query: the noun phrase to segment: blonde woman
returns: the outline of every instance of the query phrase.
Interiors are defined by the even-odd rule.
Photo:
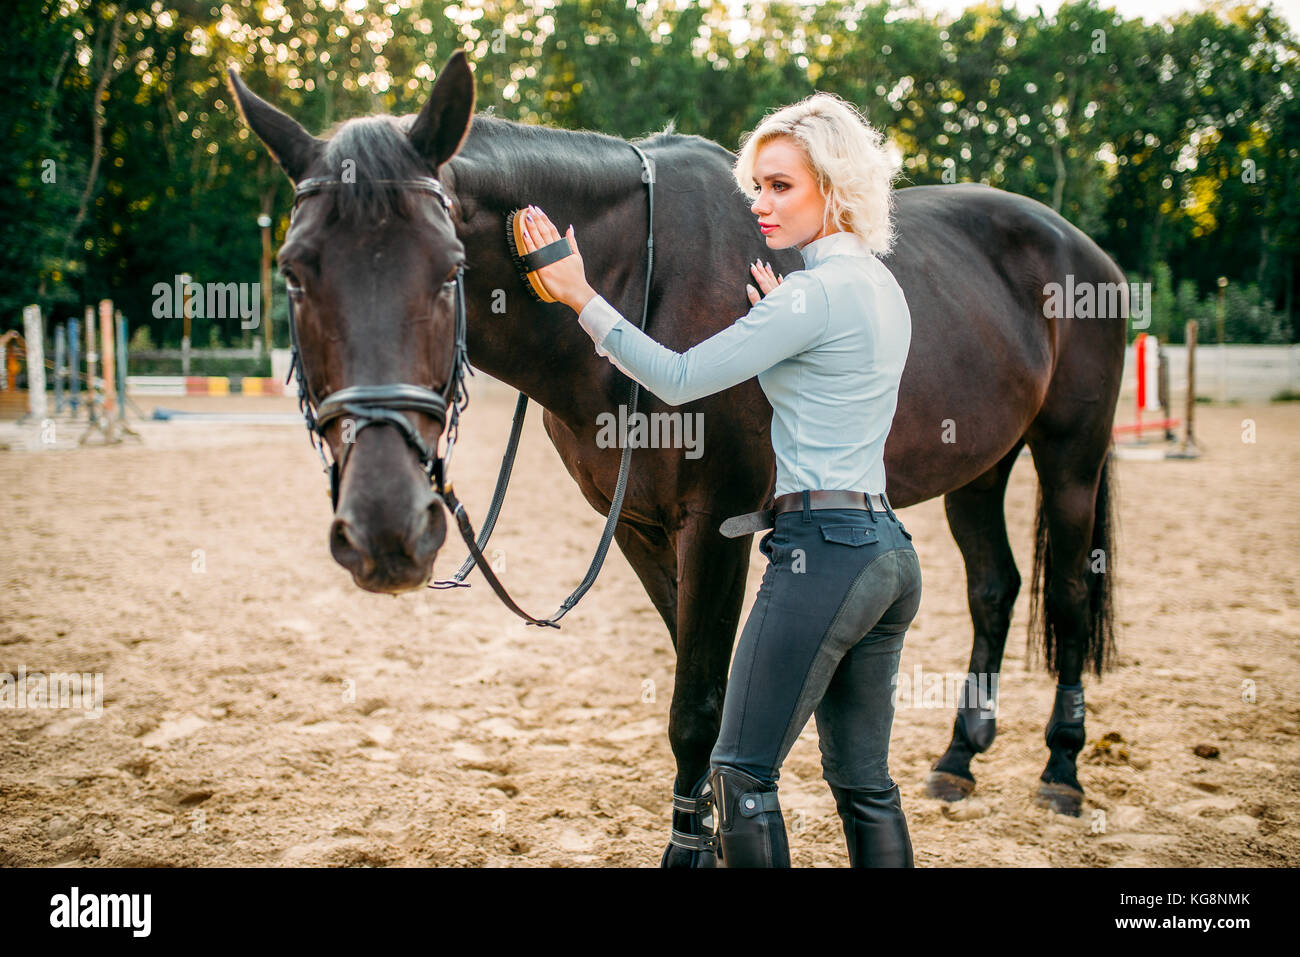
[[[911,318],[902,290],[878,257],[893,244],[892,183],[899,169],[880,136],[845,100],[821,92],[771,114],[745,139],[733,170],[738,186],[748,196],[769,249],[799,248],[807,268],[781,278],[760,262],[750,267],[759,289],[747,285],[752,310],[729,327],[680,354],[662,346],[625,319],[588,284],[572,225],[565,232],[574,253],[536,271],[550,292],[573,309],[601,354],[672,407],[720,391],[756,376],[773,409],[771,437],[777,463],[773,527],[759,542],[770,562],[737,645],[709,773],[721,863],[726,867],[789,867],[788,842],[777,793],[780,766],[811,715],[815,714],[825,777],[835,797],[853,867],[913,865],[913,853],[897,787],[888,772],[888,749],[893,716],[892,691],[906,631],[918,610],[922,576],[911,538],[888,504],[883,456],[911,337]],[[529,252],[561,238],[542,210],[529,206],[525,216],[525,244]]]

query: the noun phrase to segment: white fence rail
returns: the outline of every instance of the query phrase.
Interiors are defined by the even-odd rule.
[[[1300,391],[1300,345],[1232,345],[1206,344],[1198,342],[1196,348],[1196,389],[1198,395],[1220,401],[1236,399],[1248,401],[1267,401],[1283,390]],[[1168,356],[1171,400],[1175,411],[1181,410],[1185,395],[1187,363],[1186,346],[1161,344],[1161,351]],[[1121,396],[1121,408],[1132,405],[1136,388],[1135,352],[1130,344],[1126,351]]]

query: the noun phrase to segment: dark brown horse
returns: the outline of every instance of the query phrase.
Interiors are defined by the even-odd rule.
[[[593,509],[608,514],[621,450],[597,445],[598,417],[626,401],[629,380],[595,351],[568,307],[533,301],[508,254],[504,223],[508,212],[533,202],[558,223],[575,223],[591,284],[636,323],[644,289],[647,212],[641,161],[626,141],[597,133],[547,130],[474,113],[473,77],[461,51],[447,62],[419,116],[353,118],[321,141],[231,77],[243,115],[292,179],[339,176],[352,160],[356,184],[304,200],[280,252],[280,265],[303,290],[297,304],[305,366],[318,396],[347,386],[405,382],[441,389],[452,337],[451,305],[435,293],[465,259],[469,354],[474,364],[543,405],[545,429]],[[1048,729],[1048,759],[1039,787],[1041,802],[1077,816],[1082,800],[1075,759],[1084,742],[1082,691],[1073,691],[1087,668],[1100,674],[1112,653],[1109,583],[1114,570],[1108,455],[1126,337],[1124,318],[1060,318],[1046,306],[1048,284],[1124,284],[1122,272],[1087,236],[1038,202],[979,185],[904,188],[897,195],[898,245],[886,262],[905,290],[914,333],[886,455],[890,499],[901,508],[941,495],[965,563],[974,634],[971,674],[997,674],[1021,580],[1006,535],[1002,500],[1012,466],[1027,443],[1041,483],[1031,609],[1045,596],[1041,627],[1033,629],[1061,686]],[[666,624],[678,656],[668,731],[677,766],[674,792],[698,796],[709,770],[746,583],[753,536],[729,540],[718,533],[724,518],[763,507],[775,488],[769,405],[755,379],[682,407],[708,418],[706,454],[687,459],[680,449],[637,449],[616,538]],[[721,330],[748,310],[746,263],[760,255],[785,274],[804,265],[796,249],[769,251],[731,174],[733,154],[702,137],[662,133],[636,141],[654,163],[656,255],[647,332],[679,352]],[[397,592],[426,583],[448,526],[400,430],[375,427],[356,435],[335,514],[330,547],[363,589]],[[929,777],[932,795],[958,801],[973,788],[970,760],[993,742],[995,722],[977,701],[959,709],[951,743]],[[435,175],[454,202],[450,219],[433,197],[378,183]],[[669,844],[661,864],[710,867],[712,855]],[[674,809],[674,827],[700,834],[699,815]],[[407,413],[428,442],[439,438],[437,421]],[[668,407],[646,392],[640,410],[648,414]],[[327,436],[337,457],[341,436]]]

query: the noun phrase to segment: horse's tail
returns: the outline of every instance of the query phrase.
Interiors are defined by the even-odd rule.
[[[1090,669],[1098,675],[1115,664],[1115,635],[1112,587],[1116,554],[1116,488],[1114,480],[1113,451],[1108,449],[1100,471],[1094,510],[1094,520],[1088,570],[1088,629],[1082,657],[1084,671]],[[1051,552],[1041,484],[1037,497],[1029,613],[1029,637],[1031,648],[1036,644],[1041,646],[1048,670],[1059,675],[1059,650],[1050,603],[1043,601],[1043,593],[1051,581],[1052,569]]]

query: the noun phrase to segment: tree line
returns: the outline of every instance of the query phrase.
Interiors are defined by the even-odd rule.
[[[201,282],[258,282],[261,214],[271,214],[277,246],[288,226],[289,183],[240,121],[224,81],[225,65],[235,63],[249,84],[318,134],[352,115],[418,110],[437,70],[455,48],[467,48],[476,73],[478,109],[521,122],[639,137],[673,123],[677,132],[699,134],[734,150],[765,113],[821,89],[852,102],[902,150],[904,185],[978,181],[1039,199],[1091,235],[1134,280],[1156,285],[1153,331],[1178,341],[1188,317],[1204,324],[1201,339],[1213,341],[1218,279],[1226,276],[1229,341],[1300,342],[1296,281],[1300,265],[1300,52],[1294,29],[1269,5],[1224,3],[1153,22],[1124,17],[1092,0],[1063,4],[1053,16],[975,4],[957,16],[929,14],[905,3],[753,3],[734,21],[726,4],[665,0],[653,6],[568,0],[544,7],[539,3],[408,0],[15,0],[0,46],[8,96],[0,100],[0,122],[12,155],[0,166],[3,239],[0,243],[0,328],[19,327],[21,306],[35,301],[56,321],[103,297],[114,298],[143,342],[178,343],[182,319],[153,316],[153,286],[186,272]],[[236,319],[196,321],[195,344],[249,342]],[[284,323],[282,286],[273,300]]]

